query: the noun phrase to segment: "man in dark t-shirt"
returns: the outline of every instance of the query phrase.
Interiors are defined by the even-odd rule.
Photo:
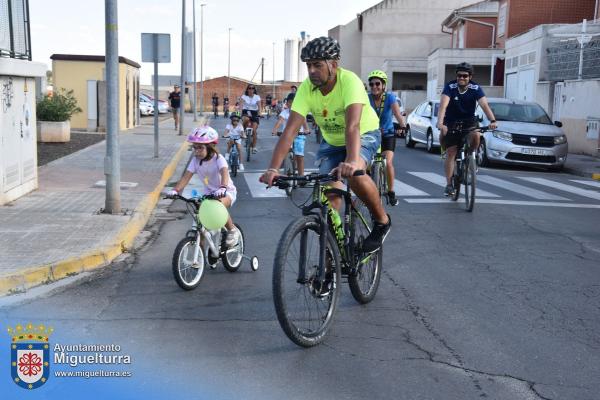
[[[174,85],[174,91],[170,93],[168,98],[173,116],[175,123],[175,130],[179,129],[178,128],[179,122],[179,113],[181,98],[181,94],[179,85]]]
[[[456,79],[446,84],[441,95],[437,126],[440,131],[440,141],[442,149],[446,148],[446,155],[444,167],[447,183],[444,193],[447,197],[453,194],[455,189],[452,185],[452,178],[455,158],[457,153],[457,146],[464,136],[460,133],[456,134],[452,130],[459,122],[464,130],[479,126],[475,115],[476,106],[478,102],[490,121],[490,129],[496,129],[496,120],[482,89],[478,84],[471,80],[473,69],[471,65],[463,62],[456,66]],[[474,130],[469,133],[470,148],[476,152],[480,143],[479,131]]]

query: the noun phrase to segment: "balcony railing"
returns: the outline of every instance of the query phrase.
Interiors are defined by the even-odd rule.
[[[4,57],[31,60],[31,47],[30,32],[29,9],[29,4],[28,0],[0,0],[0,57]]]

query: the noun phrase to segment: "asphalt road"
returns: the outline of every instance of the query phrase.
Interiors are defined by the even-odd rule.
[[[271,273],[276,244],[287,224],[300,213],[287,198],[265,196],[254,182],[266,165],[276,139],[270,136],[273,120],[263,121],[259,137],[259,154],[235,180],[239,197],[231,214],[245,231],[248,253],[260,257],[260,270],[252,273],[247,261],[237,273],[229,273],[221,266],[207,273],[199,287],[188,293],[177,287],[170,270],[173,248],[191,224],[182,204],[162,201],[145,235],[147,241],[136,253],[100,273],[23,297],[0,301],[0,315],[7,321],[23,318],[42,320],[84,343],[97,340],[117,342],[135,356],[136,384],[191,391],[191,398],[256,399],[458,399],[597,399],[600,392],[600,273],[600,190],[578,177],[523,168],[480,169],[480,186],[489,196],[478,198],[473,214],[441,196],[443,188],[436,183],[443,168],[439,156],[426,153],[421,145],[409,150],[399,141],[395,162],[404,195],[397,207],[389,208],[394,225],[384,247],[384,272],[376,299],[365,307],[355,303],[345,283],[332,330],[323,344],[307,351],[289,342],[276,321],[271,293]],[[307,147],[307,168],[311,166],[317,146],[310,136]],[[224,119],[212,123],[222,132]],[[297,193],[297,202],[309,193]]]

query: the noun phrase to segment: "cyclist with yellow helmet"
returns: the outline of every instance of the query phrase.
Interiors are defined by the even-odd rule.
[[[396,137],[392,119],[392,113],[400,125],[401,129],[405,128],[406,124],[397,101],[397,97],[394,93],[386,91],[386,86],[388,79],[387,75],[384,71],[378,70],[374,70],[369,74],[368,79],[370,89],[369,98],[371,106],[375,111],[379,119],[379,127],[382,136],[381,145],[382,154],[386,160],[386,171],[389,190],[387,194],[389,204],[393,206],[399,204],[393,189],[394,186],[395,172],[393,164],[393,159],[396,142]]]

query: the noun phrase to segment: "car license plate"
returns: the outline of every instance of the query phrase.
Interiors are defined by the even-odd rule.
[[[523,148],[522,150],[522,154],[533,155],[542,156],[551,155],[548,151],[541,149],[535,149]]]

